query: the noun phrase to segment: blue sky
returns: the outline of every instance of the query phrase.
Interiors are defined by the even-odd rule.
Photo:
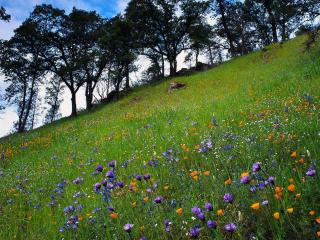
[[[62,9],[66,10],[66,12],[70,12],[74,6],[80,9],[91,10],[95,10],[101,15],[108,18],[116,15],[124,10],[129,0],[0,0],[0,6],[5,7],[7,11],[11,16],[11,20],[9,23],[0,21],[0,39],[10,39],[13,34],[14,29],[18,27],[29,15],[32,11],[35,5],[44,4],[51,4],[56,7]],[[14,107],[10,106],[0,114],[0,137],[8,134],[12,129],[13,123],[17,118]],[[64,116],[68,115],[70,110],[68,105],[70,97],[66,94],[64,103],[61,110],[63,115]],[[0,92],[4,92],[6,85],[3,81],[4,77],[0,74]],[[78,100],[80,106],[82,106],[84,101],[82,98]]]

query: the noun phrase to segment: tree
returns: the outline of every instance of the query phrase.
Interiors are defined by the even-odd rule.
[[[131,23],[126,19],[119,15],[109,20],[105,26],[104,34],[101,40],[103,47],[109,54],[109,64],[108,62],[109,75],[113,83],[117,98],[119,97],[119,93],[124,79],[125,81],[125,89],[128,89],[130,86],[130,78],[129,74],[135,69],[134,62],[137,56],[135,51],[132,33]]]
[[[126,10],[126,18],[131,21],[134,27],[136,35],[135,37],[138,41],[140,47],[142,50],[140,53],[148,57],[158,54],[167,60],[170,66],[170,75],[175,75],[177,71],[177,57],[180,53],[188,48],[188,34],[191,27],[198,19],[203,17],[209,5],[208,2],[203,1],[189,0],[131,0]]]
[[[36,113],[37,98],[39,87],[42,81],[42,77],[45,73],[46,68],[43,60],[40,55],[42,49],[35,35],[35,24],[27,20],[19,28],[15,30],[15,35],[8,41],[4,43],[1,64],[1,68],[6,77],[5,81],[9,83],[9,85],[6,90],[6,98],[9,104],[14,104],[17,106],[18,116],[18,121],[16,124],[16,128],[18,132],[22,132],[33,126]]]
[[[82,36],[77,27],[78,25],[77,20],[72,13],[70,15],[66,15],[64,11],[45,4],[44,5],[36,6],[29,19],[37,25],[37,31],[36,35],[44,48],[41,56],[45,59],[49,71],[60,79],[66,86],[69,90],[71,95],[71,101],[72,109],[71,116],[77,116],[77,111],[76,94],[86,81],[86,74],[82,68],[82,53],[83,49],[86,45],[85,41],[82,40]]]
[[[8,21],[12,18],[11,17],[8,13],[7,15],[5,8],[1,6],[0,9],[0,20],[7,21]]]
[[[55,78],[53,77],[46,88],[46,93],[45,102],[49,107],[45,116],[44,122],[45,124],[50,123],[60,118],[61,117],[61,113],[59,111],[60,106],[63,100],[61,96],[63,93],[64,87],[62,84],[61,80],[57,77],[58,80],[53,80],[57,78]]]

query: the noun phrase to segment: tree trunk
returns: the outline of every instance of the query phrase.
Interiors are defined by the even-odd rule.
[[[71,99],[72,109],[71,116],[77,116],[77,112],[76,99],[76,93],[73,89],[71,92]]]
[[[275,17],[272,11],[271,6],[265,5],[266,8],[269,15],[269,18],[270,20],[272,33],[273,43],[277,43],[278,42],[277,29],[277,25]]]
[[[165,62],[164,57],[165,56],[161,55],[162,67],[162,77],[166,76],[165,75]]]
[[[93,92],[92,81],[88,80],[90,81],[87,81],[86,90],[86,94],[85,92],[86,98],[86,108],[87,110],[91,110],[93,105],[92,106],[93,96]]]
[[[233,43],[232,37],[228,27],[228,24],[225,16],[225,12],[224,1],[222,0],[218,0],[219,9],[220,11],[222,24],[227,37],[227,39],[229,43],[230,48],[230,52],[232,57],[236,55],[235,50]]]
[[[199,49],[196,49],[196,54],[195,52],[196,60],[196,67],[198,65],[199,51]]]
[[[213,56],[211,47],[209,44],[208,48],[209,52],[210,64],[213,65]]]
[[[129,64],[127,64],[125,70],[126,80],[125,85],[125,89],[129,89],[130,87],[130,75],[129,68]]]

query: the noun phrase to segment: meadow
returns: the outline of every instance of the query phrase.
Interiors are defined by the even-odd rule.
[[[282,44],[274,44],[264,49],[224,63],[213,69],[190,76],[167,80],[157,84],[139,87],[117,102],[97,107],[93,112],[83,113],[75,118],[67,118],[24,134],[16,134],[0,139],[1,162],[0,167],[0,239],[191,239],[315,239],[320,237],[320,183],[319,179],[320,135],[320,48],[318,43],[307,52],[304,48],[305,36],[301,36]],[[175,80],[186,84],[186,88],[168,94],[168,84]]]

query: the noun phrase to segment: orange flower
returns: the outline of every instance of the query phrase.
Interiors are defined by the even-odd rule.
[[[117,219],[119,215],[116,213],[114,212],[110,214],[110,217],[113,219]]]
[[[300,164],[304,164],[305,163],[304,158],[301,158],[299,161]]]
[[[210,175],[210,171],[204,171],[203,173],[205,176],[209,176]]]
[[[312,211],[309,211],[309,215],[311,216],[315,215],[315,211],[314,210],[310,210]]]
[[[217,209],[217,215],[220,216],[224,215],[224,213],[223,209],[219,209],[218,211]]]
[[[232,181],[231,178],[229,178],[225,181],[225,185],[231,185]]]
[[[198,181],[199,177],[197,175],[192,177],[194,179],[192,180]]]
[[[258,202],[253,204],[250,206],[250,207],[255,210],[258,210],[260,207],[260,203]]]
[[[290,192],[294,192],[295,190],[295,185],[294,184],[290,184],[288,187],[288,189]]]
[[[78,217],[79,221],[83,221],[83,216],[80,216]]]
[[[277,186],[275,189],[275,193],[277,194],[282,193],[282,189],[283,190],[281,187]]]
[[[280,213],[279,212],[275,212],[273,215],[274,219],[279,220],[280,216]]]
[[[292,214],[294,209],[292,208],[288,208],[287,211],[287,213]]]
[[[144,202],[147,202],[149,199],[149,197],[145,197],[143,198]]]
[[[297,156],[297,152],[295,151],[293,152],[292,152],[290,156],[293,158],[295,158]]]
[[[199,174],[199,172],[197,171],[193,171],[189,174],[192,178],[193,177]]]
[[[176,212],[178,215],[182,215],[183,211],[183,208],[180,208],[176,210]]]
[[[317,231],[316,235],[318,236],[316,237],[320,237],[320,231]]]
[[[320,224],[320,218],[319,216],[316,220],[317,223]]]

